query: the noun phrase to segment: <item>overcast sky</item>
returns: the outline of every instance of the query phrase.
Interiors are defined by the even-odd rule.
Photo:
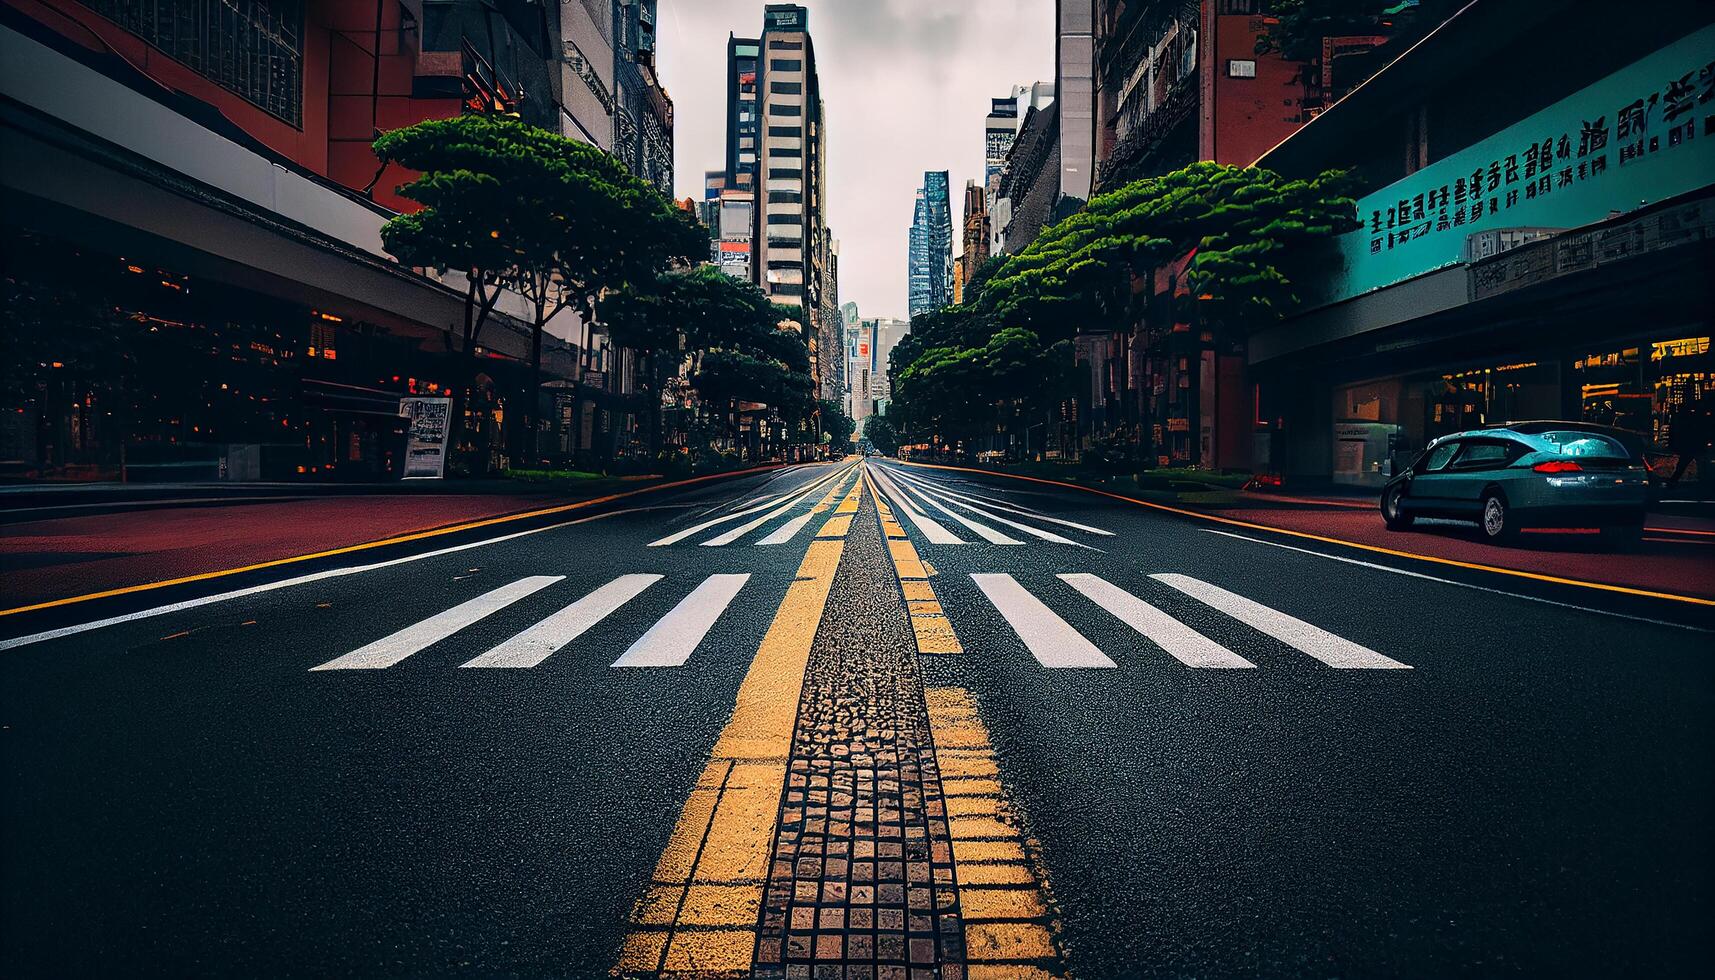
[[[992,97],[1007,96],[1011,85],[1053,79],[1053,0],[806,0],[827,118],[829,226],[840,244],[839,301],[856,301],[864,317],[905,317],[907,294],[906,248],[915,192],[925,170],[949,170],[956,244],[966,179],[982,180],[984,120]],[[675,103],[675,194],[702,199],[703,172],[724,167],[725,47],[728,33],[755,37],[760,31],[765,0],[661,0],[658,31],[660,75]]]

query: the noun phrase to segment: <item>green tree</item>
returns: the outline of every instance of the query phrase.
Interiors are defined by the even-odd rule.
[[[829,445],[835,449],[843,452],[849,450],[856,424],[839,403],[828,399],[818,399],[817,404],[821,429]]]
[[[867,417],[864,422],[863,435],[878,452],[891,456],[897,454],[901,443],[898,431],[891,417],[891,406],[889,413]]]
[[[420,122],[377,138],[375,149],[379,159],[421,172],[398,192],[423,206],[418,212],[393,218],[383,230],[384,245],[402,260],[411,264],[460,269],[472,274],[466,303],[473,310],[466,340],[468,351],[503,287],[521,294],[531,311],[530,389],[525,400],[525,448],[534,456],[544,328],[561,310],[573,309],[586,323],[594,321],[595,303],[604,292],[647,279],[674,260],[684,261],[705,247],[706,237],[678,208],[603,150],[509,118],[483,114]]]
[[[1129,327],[1148,291],[1139,287],[1158,267],[1191,255],[1186,284],[1197,308],[1184,314],[1214,328],[1247,329],[1278,319],[1299,304],[1298,283],[1325,257],[1311,246],[1358,226],[1345,175],[1334,170],[1308,180],[1286,178],[1267,170],[1200,162],[1170,174],[1140,180],[1098,197],[1044,231],[1033,243],[986,274],[965,304],[915,318],[912,335],[895,350],[893,363],[895,420],[908,439],[937,435],[947,442],[967,441],[984,432],[999,431],[1066,396],[1072,359],[1071,339],[1080,331],[1101,332]]]

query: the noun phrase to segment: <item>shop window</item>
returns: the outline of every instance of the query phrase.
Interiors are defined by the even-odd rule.
[[[216,84],[290,124],[301,125],[304,0],[82,0],[85,5]]]

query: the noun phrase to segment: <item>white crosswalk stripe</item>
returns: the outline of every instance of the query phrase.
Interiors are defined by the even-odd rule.
[[[1017,634],[1037,661],[1046,667],[1112,668],[1117,665],[1072,627],[1009,575],[1002,573],[973,573],[972,579]]]
[[[1149,603],[1093,574],[1075,573],[1057,576],[1069,585],[1189,667],[1200,668],[1254,668],[1254,664],[1194,630]]]
[[[657,574],[629,574],[611,581],[481,655],[463,664],[466,668],[527,668],[536,666],[594,626],[664,576]]]
[[[1021,545],[1022,542],[983,524],[970,519],[949,509],[933,497],[918,489],[909,482],[901,481],[901,485],[906,493],[913,494],[921,500],[990,543],[1001,545]]]
[[[1171,573],[1157,573],[1150,577],[1180,591],[1332,667],[1347,669],[1411,669],[1409,665],[1400,662],[1292,616],[1193,577]]]
[[[798,495],[771,511],[742,525],[701,543],[705,547],[721,547],[732,543],[744,535],[760,526],[785,514],[811,497],[811,493],[806,492]],[[836,489],[843,481],[844,472],[835,475],[842,478],[834,483]],[[818,489],[825,484],[815,484]]]
[[[493,590],[328,662],[312,668],[316,671],[386,668],[545,587],[562,580],[565,576],[530,576]]]
[[[710,576],[631,646],[612,666],[617,667],[675,667],[683,665],[749,579],[749,574],[718,574]]]
[[[1045,541],[1077,547],[1088,547],[1056,533],[1010,520],[981,506],[957,499],[938,487],[915,480],[908,480],[901,478],[903,482],[919,491],[947,501],[958,507],[964,508],[1000,524],[1026,533]]]
[[[869,466],[868,471],[873,483],[894,507],[897,513],[902,514],[931,544],[964,544],[963,540],[929,517],[916,507],[909,498],[905,497],[889,477],[883,467]]]
[[[1100,536],[1114,536],[1114,532],[1097,527],[1046,514],[1004,501],[978,494],[955,491],[942,484],[924,479],[918,481],[933,487],[941,495],[982,505],[983,507],[1015,514]]]
[[[710,528],[769,508],[774,502],[765,498],[765,502],[702,522],[691,527],[650,542],[647,547],[660,547],[674,544]],[[842,469],[785,495],[786,503],[778,512],[782,513],[798,502],[842,475],[848,469]],[[747,529],[758,526],[769,518],[765,517],[745,525]]]

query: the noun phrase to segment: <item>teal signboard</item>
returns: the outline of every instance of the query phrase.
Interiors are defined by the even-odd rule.
[[[1715,26],[1678,41],[1502,131],[1357,201],[1362,228],[1339,239],[1343,267],[1330,277],[1322,302],[1337,302],[1462,261],[1468,235],[1501,227],[1573,228],[1715,183]]]

